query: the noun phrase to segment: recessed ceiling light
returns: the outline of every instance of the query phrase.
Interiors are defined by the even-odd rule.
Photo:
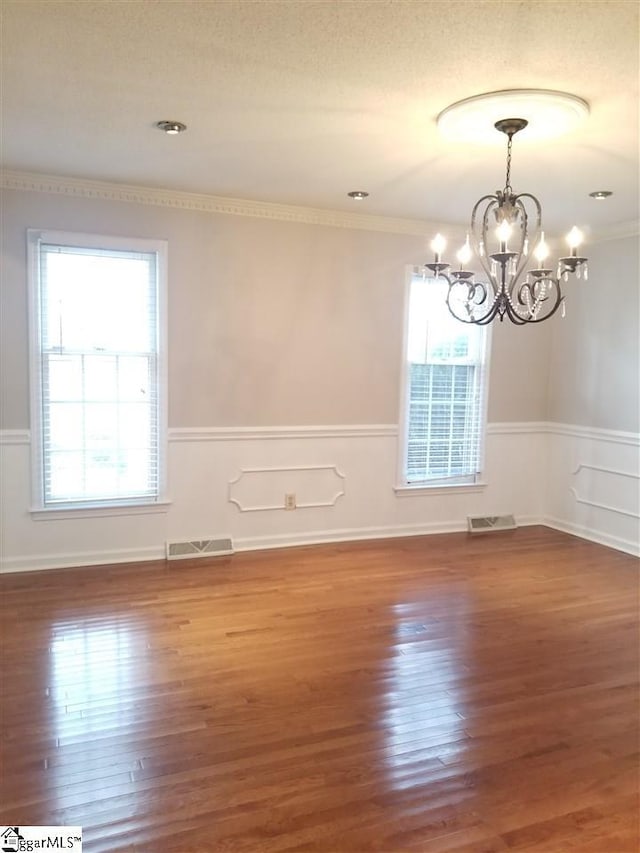
[[[613,193],[612,191],[604,190],[594,191],[588,194],[589,196],[597,200],[602,200],[610,197]]]
[[[549,138],[566,133],[589,115],[589,104],[577,96],[562,92],[533,89],[514,89],[480,94],[452,104],[438,115],[437,122],[439,129],[447,138],[458,141],[485,143],[503,143],[503,136],[494,129],[495,122],[512,116],[528,120],[527,126],[520,135],[522,139],[537,140]]]
[[[159,129],[170,135],[176,135],[186,131],[187,127],[184,123],[177,121],[162,120],[164,121],[158,121],[155,126]]]
[[[349,197],[355,200],[363,200],[369,196],[369,193],[365,191],[351,191],[347,193],[348,197]]]

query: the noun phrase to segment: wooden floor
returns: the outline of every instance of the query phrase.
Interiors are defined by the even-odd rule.
[[[638,850],[638,561],[632,557],[543,528],[471,537],[461,534],[251,553],[205,562],[143,564],[2,576],[2,823],[83,825],[86,850],[195,851],[363,851],[613,853]]]

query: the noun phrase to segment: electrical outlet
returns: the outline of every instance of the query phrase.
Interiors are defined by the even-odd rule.
[[[287,510],[292,510],[296,508],[296,497],[295,493],[286,493],[284,497],[284,508]]]

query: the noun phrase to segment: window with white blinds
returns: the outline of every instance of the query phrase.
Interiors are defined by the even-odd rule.
[[[164,424],[164,399],[162,319],[165,247],[163,243],[56,233],[30,232],[32,293],[32,395],[37,501],[43,508],[148,503],[162,499]]]
[[[447,287],[446,283],[414,274],[410,282],[406,344],[403,480],[405,484],[441,485],[474,482],[482,467],[486,388],[486,327],[464,324],[451,315],[446,305]]]

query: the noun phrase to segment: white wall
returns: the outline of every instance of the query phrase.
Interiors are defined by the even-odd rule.
[[[0,362],[0,429],[28,428],[27,318],[25,230],[34,228],[165,239],[169,248],[169,425],[175,427],[393,423],[397,421],[405,266],[428,261],[426,245],[433,230],[426,223],[424,236],[217,213],[83,197],[5,190],[3,200],[2,358]],[[494,333],[489,419],[499,421],[542,420],[546,403],[546,371],[540,363],[551,335],[546,327],[513,330],[505,323]],[[526,389],[514,389],[514,373],[527,371]]]
[[[2,544],[0,554],[4,571],[160,557],[166,541],[231,535],[238,548],[464,529],[467,514],[515,513],[520,523],[569,523],[565,502],[570,483],[558,477],[558,494],[548,484],[557,473],[545,465],[555,439],[547,415],[550,356],[554,335],[562,332],[559,316],[534,329],[497,324],[493,331],[485,487],[464,492],[401,496],[395,492],[404,266],[426,261],[426,237],[402,230],[369,230],[365,223],[308,224],[303,215],[236,215],[204,211],[195,203],[156,204],[151,193],[136,202],[122,200],[117,189],[86,192],[70,182],[68,192],[57,183],[55,192],[7,191],[3,203],[2,361],[0,365],[2,416],[0,436]],[[169,505],[165,512],[48,519],[30,513],[25,231],[28,227],[159,238],[169,240]],[[316,506],[287,511],[275,505],[284,488]],[[612,544],[626,548],[634,537],[626,527]],[[278,471],[248,473],[247,468]]]
[[[638,432],[640,428],[640,321],[639,246],[637,235],[603,241],[589,247],[589,281],[572,280],[565,286],[567,308],[565,317],[551,327],[549,362],[548,414],[550,420],[560,423],[576,424],[601,429]]]
[[[638,433],[640,426],[640,292],[638,272],[639,247],[637,235],[603,241],[589,247],[589,278],[587,282],[573,281],[567,288],[567,313],[565,319],[553,326],[549,356],[548,418],[554,425],[549,437],[545,509],[548,524],[637,554],[640,537],[640,451]]]

